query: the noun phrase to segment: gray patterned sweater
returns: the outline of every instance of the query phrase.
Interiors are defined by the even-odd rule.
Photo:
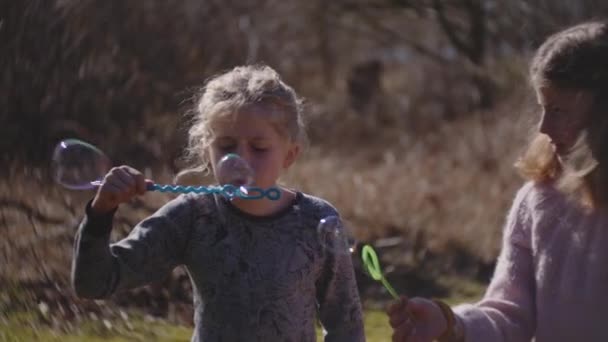
[[[184,265],[188,270],[193,286],[195,328],[191,341],[316,341],[315,317],[319,318],[326,332],[325,341],[341,341],[356,342],[365,340],[361,306],[350,255],[326,252],[318,238],[316,228],[320,218],[338,214],[328,202],[299,192],[292,205],[275,215],[264,217],[250,215],[240,210],[221,197],[212,195],[182,195],[169,202],[152,215],[138,224],[127,237],[116,243],[109,243],[113,214],[95,215],[88,205],[75,239],[72,280],[75,291],[80,296],[90,298],[105,298],[117,291],[161,280],[176,266]]]

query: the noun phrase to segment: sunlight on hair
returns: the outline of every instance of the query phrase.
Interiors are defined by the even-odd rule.
[[[559,163],[550,139],[546,134],[538,134],[532,141],[522,157],[517,161],[515,165],[521,175],[525,178],[535,181],[543,182],[551,180],[556,178],[560,171]]]

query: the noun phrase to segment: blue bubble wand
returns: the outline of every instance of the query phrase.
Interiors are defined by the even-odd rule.
[[[54,150],[52,158],[52,169],[55,180],[64,187],[73,190],[90,190],[99,187],[102,183],[101,179],[111,167],[111,162],[104,152],[92,144],[76,139],[66,139],[58,143]],[[168,193],[188,193],[211,194],[220,194],[230,199],[237,198],[252,200],[267,198],[271,200],[278,200],[282,193],[277,187],[263,188],[243,185],[239,187],[229,183],[219,186],[190,186],[159,184],[147,184],[147,190]],[[245,170],[249,170],[245,161],[235,154],[227,154],[220,162],[230,163]]]

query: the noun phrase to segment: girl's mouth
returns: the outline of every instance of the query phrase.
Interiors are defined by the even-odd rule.
[[[552,145],[556,154],[561,155],[565,154],[567,151],[567,150],[566,146],[562,143],[551,141]]]

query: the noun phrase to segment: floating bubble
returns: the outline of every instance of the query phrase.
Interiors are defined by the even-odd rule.
[[[323,249],[331,253],[338,254],[350,254],[356,251],[357,242],[352,235],[349,228],[349,224],[345,224],[344,221],[337,216],[329,216],[320,220],[317,229],[317,235]]]
[[[54,150],[51,163],[51,170],[53,177],[56,182],[69,189],[78,190],[83,190],[94,189],[99,185],[105,174],[109,171],[112,166],[110,159],[98,148],[85,142],[75,139],[66,139],[58,143]]]
[[[221,186],[229,184],[235,186],[241,193],[248,194],[247,188],[253,184],[254,178],[254,171],[245,160],[238,155],[233,153],[230,153],[221,158],[217,165],[216,173],[217,179]]]

